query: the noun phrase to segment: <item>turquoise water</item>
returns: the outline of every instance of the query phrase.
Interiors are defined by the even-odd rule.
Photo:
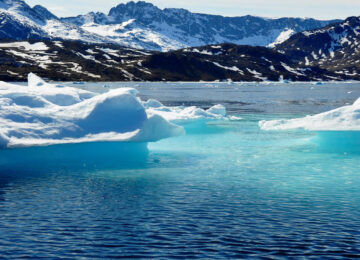
[[[253,84],[227,84],[123,83],[138,88],[142,99],[155,98],[167,105],[195,105],[206,108],[218,103],[225,104],[231,115],[238,116],[241,120],[192,121],[183,124],[187,131],[187,135],[147,144],[95,143],[9,150],[0,151],[0,256],[16,258],[155,258],[305,258],[353,258],[360,255],[360,170],[359,136],[357,132],[348,133],[292,131],[261,131],[258,126],[258,120],[298,117],[325,111],[351,103],[360,96],[359,84],[328,84],[321,86],[306,84],[277,85]],[[92,90],[105,91],[101,84],[90,84]],[[110,87],[120,86],[114,83]]]

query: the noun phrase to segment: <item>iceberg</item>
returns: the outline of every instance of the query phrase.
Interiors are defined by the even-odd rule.
[[[287,120],[280,120],[260,121],[259,125],[262,130],[280,130],[301,129],[313,131],[360,131],[360,98],[351,105],[342,107],[326,112],[302,118],[291,119]]]
[[[342,107],[326,112],[311,116],[307,116],[303,118],[299,118],[286,120],[280,120],[260,121],[259,125],[262,130],[288,130],[301,129],[316,132],[317,136],[311,140],[317,144],[317,149],[328,152],[355,153],[360,153],[360,98],[351,105]]]
[[[23,86],[0,82],[0,148],[44,146],[59,144],[69,144],[93,142],[151,142],[166,138],[180,135],[184,133],[184,128],[173,123],[159,114],[147,111],[141,100],[137,96],[137,90],[130,88],[122,88],[111,90],[103,94],[99,94],[88,91],[56,84],[50,84],[34,74],[30,73],[28,77],[28,86]]]
[[[169,107],[165,106],[160,102],[156,100],[151,99],[143,103],[144,107],[146,107],[149,114],[154,115],[159,115],[171,121],[177,122],[190,121],[202,119],[210,120],[213,119],[222,119],[226,117],[226,109],[223,105],[219,104],[213,106],[206,110],[193,106],[186,107],[184,106],[179,106]]]
[[[211,134],[220,132],[225,130],[212,124],[217,121],[232,120],[225,115],[227,114],[226,109],[223,105],[219,104],[213,106],[207,109],[203,109],[195,106],[165,106],[160,102],[156,100],[150,99],[142,104],[146,107],[148,115],[157,115],[162,117],[176,124],[183,126],[186,131],[187,135],[200,134]]]
[[[154,142],[162,139],[181,135],[185,133],[185,128],[176,123],[191,122],[201,119],[208,120],[226,118],[226,108],[221,105],[216,105],[206,110],[193,106],[188,107],[184,106],[167,107],[157,100],[152,99],[144,101],[137,97],[138,91],[132,88],[124,88],[110,89],[105,93],[101,94],[73,87],[49,83],[31,72],[28,76],[28,85],[24,86],[0,82],[0,149],[7,148],[41,146],[98,142],[132,142],[141,143]]]

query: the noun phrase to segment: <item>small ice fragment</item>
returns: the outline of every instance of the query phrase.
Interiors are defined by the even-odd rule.
[[[158,108],[163,107],[163,104],[162,103],[158,101],[153,99],[150,99],[145,102],[143,104],[145,108]]]
[[[226,109],[223,105],[219,104],[217,105],[216,105],[208,109],[207,112],[212,114],[217,115],[224,117],[226,116]]]
[[[29,73],[28,76],[28,86],[31,87],[35,87],[42,86],[46,84],[44,80],[38,76],[33,73]]]

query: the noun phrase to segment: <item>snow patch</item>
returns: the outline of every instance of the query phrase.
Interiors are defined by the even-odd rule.
[[[244,75],[243,71],[238,68],[239,67],[234,66],[230,67],[226,66],[224,66],[216,62],[213,62],[214,65],[221,68],[232,71],[237,72],[238,72],[243,75]]]
[[[292,29],[288,29],[284,31],[280,33],[280,34],[273,43],[269,44],[268,47],[273,48],[277,45],[278,45],[284,42],[290,38],[291,36],[295,34],[295,31]]]
[[[45,43],[41,42],[39,42],[32,44],[28,42],[24,41],[25,42],[18,42],[4,43],[0,43],[0,48],[18,48],[23,49],[27,51],[45,51],[49,49],[49,48]]]
[[[281,62],[281,65],[288,71],[296,75],[300,76],[304,76],[304,74],[297,71],[289,66],[283,62]]]

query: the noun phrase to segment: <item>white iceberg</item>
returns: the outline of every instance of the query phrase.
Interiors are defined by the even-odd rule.
[[[301,129],[315,131],[360,131],[360,97],[354,104],[347,106],[342,107],[326,112],[302,118],[291,119],[287,120],[280,120],[260,121],[259,124],[260,128],[264,130],[280,130]]]
[[[132,88],[123,88],[113,89],[103,94],[96,93],[76,88],[48,83],[31,72],[28,77],[28,86],[23,86],[0,82],[0,148],[39,146],[62,144],[112,141],[121,142],[149,142],[180,135],[185,133],[184,128],[174,123],[202,119],[220,119],[226,117],[226,108],[221,105],[216,105],[207,110],[202,109],[195,106],[186,107],[184,106],[168,107],[156,100],[151,99],[143,103],[137,96],[138,92]]]
[[[183,127],[175,125],[157,113],[148,113],[146,109],[136,96],[137,90],[129,88],[123,88],[115,89],[103,94],[98,94],[84,90],[47,83],[33,73],[28,76],[28,86],[22,86],[0,82],[0,148],[36,146],[58,144],[106,141],[147,142],[155,141],[165,138],[180,135],[184,133]]]
[[[142,104],[147,108],[147,113],[154,115],[159,115],[165,118],[170,121],[179,122],[187,120],[210,119],[220,119],[225,118],[226,114],[226,109],[222,104],[215,105],[210,108],[206,110],[199,108],[195,106],[188,106],[190,107],[180,106],[168,107],[164,105],[158,101],[151,99]]]

